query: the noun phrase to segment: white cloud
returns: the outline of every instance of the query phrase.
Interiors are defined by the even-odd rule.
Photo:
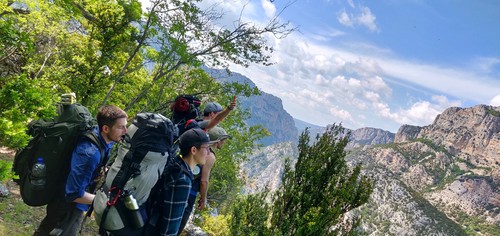
[[[379,94],[376,93],[371,91],[368,91],[364,93],[364,97],[368,100],[376,104],[375,107],[383,107],[381,106],[379,104],[380,98]],[[384,107],[386,106],[382,106]]]
[[[328,27],[327,28],[323,28],[319,30],[320,31],[315,34],[312,34],[311,37],[313,39],[320,42],[328,42],[334,38],[339,37],[345,35],[345,32],[342,31],[334,28]]]
[[[500,66],[500,58],[490,57],[479,57],[481,58],[476,58],[473,63],[473,65],[477,70],[482,72],[485,73],[489,73],[493,71],[496,66]]]
[[[354,4],[353,0],[347,0],[348,4],[353,8],[355,8],[355,4]]]
[[[330,114],[331,114],[336,117],[340,118],[342,122],[343,121],[350,120],[351,118],[351,114],[347,111],[342,109],[336,108],[338,107],[334,107],[329,109]]]
[[[500,106],[500,94],[497,95],[493,98],[490,100],[489,104],[493,106]]]
[[[359,24],[366,26],[370,31],[374,32],[378,31],[378,28],[375,22],[376,18],[374,14],[372,14],[371,10],[367,7],[362,6],[361,9],[362,12],[360,16],[357,17],[357,22],[358,20]]]
[[[270,18],[271,18],[275,17],[276,13],[276,9],[275,5],[268,0],[261,0],[261,4],[267,17]]]
[[[378,58],[377,61],[383,70],[386,77],[393,78],[401,82],[420,86],[424,88],[428,89],[456,97],[482,103],[486,103],[494,94],[498,94],[500,86],[500,81],[473,71],[469,71],[462,68],[443,67],[438,65],[427,64],[391,58]]]
[[[358,5],[360,10],[357,14],[352,13],[352,14],[348,13],[345,9],[341,10],[337,16],[337,20],[343,25],[350,27],[353,27],[357,25],[363,26],[367,28],[372,32],[377,32],[379,31],[378,27],[376,23],[376,16],[371,12],[370,8],[367,7],[362,5]],[[353,2],[351,1],[348,3],[352,6],[350,7],[356,8]]]
[[[343,10],[338,14],[337,18],[340,24],[347,26],[353,26],[354,24],[347,12],[344,10]]]
[[[462,104],[458,101],[449,101],[445,96],[439,95],[440,96],[432,96],[431,101],[420,101],[413,104],[406,110],[403,109],[396,112],[391,112],[389,105],[382,102],[378,102],[373,104],[373,108],[377,109],[377,113],[383,117],[388,118],[400,124],[420,125],[424,125],[432,123],[436,116],[441,113],[447,108],[454,106],[459,106]]]

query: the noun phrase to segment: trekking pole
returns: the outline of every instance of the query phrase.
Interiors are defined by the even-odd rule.
[[[81,235],[85,224],[87,219],[88,218],[92,215],[93,209],[93,203],[89,208],[89,209],[82,220],[81,225],[79,232],[80,236]]]

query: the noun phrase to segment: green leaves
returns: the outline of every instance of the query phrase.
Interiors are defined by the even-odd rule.
[[[267,195],[263,193],[252,195],[241,195],[237,198],[233,208],[231,212],[232,217],[230,223],[230,235],[239,235],[243,236],[250,235],[272,235],[267,225],[268,219],[269,204],[266,203],[266,199]]]
[[[49,90],[40,85],[37,80],[31,80],[24,74],[9,80],[2,87],[0,91],[0,101],[2,101],[2,105],[0,107],[0,143],[12,147],[17,148],[22,147],[27,144],[28,139],[30,138],[25,132],[28,122],[34,117],[48,118],[55,115],[55,107],[53,103],[53,98]]]
[[[267,224],[267,218],[259,223],[259,227],[267,227],[263,232],[271,232],[271,235],[328,235],[351,234],[360,220],[355,216],[349,220],[345,221],[344,217],[347,212],[367,202],[372,190],[372,181],[361,173],[361,164],[351,169],[346,163],[344,149],[348,140],[343,128],[339,126],[333,125],[322,136],[317,136],[313,144],[309,145],[310,141],[308,130],[304,131],[299,138],[299,156],[294,168],[291,168],[291,160],[286,161],[281,186],[273,195],[270,204],[266,199],[269,193],[261,193],[255,196],[248,196],[246,200],[241,200],[236,205],[232,213],[233,218],[231,229],[235,231],[244,231],[257,227],[249,223],[247,219],[269,217],[271,224]]]
[[[351,231],[350,226],[343,225],[332,231],[332,227],[341,223],[345,213],[365,203],[372,191],[372,185],[370,180],[360,174],[361,166],[359,165],[351,169],[346,165],[344,149],[348,141],[348,135],[344,135],[344,129],[340,126],[333,125],[322,135],[317,137],[314,143],[309,147],[309,135],[307,129],[301,136],[299,140],[299,156],[294,170],[286,168],[283,178],[283,184],[275,196],[273,212],[271,221],[274,231],[289,235],[296,233],[302,235],[333,235]],[[280,225],[279,222],[288,222]]]

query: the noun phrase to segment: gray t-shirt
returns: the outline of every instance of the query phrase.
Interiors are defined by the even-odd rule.
[[[210,120],[202,120],[204,121],[199,121],[198,124],[200,127],[200,128],[205,129],[208,125]]]

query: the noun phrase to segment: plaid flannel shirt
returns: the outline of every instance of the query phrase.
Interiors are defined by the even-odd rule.
[[[157,206],[153,206],[153,212],[150,218],[149,223],[147,226],[146,233],[150,233],[156,235],[177,235],[181,221],[188,199],[193,179],[193,175],[188,165],[180,158],[176,157],[174,162],[177,163],[172,166],[168,166],[166,171],[168,173],[163,180],[164,186],[164,190],[161,201]]]

